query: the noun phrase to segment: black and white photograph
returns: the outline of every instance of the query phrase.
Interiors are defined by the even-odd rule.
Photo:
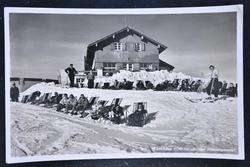
[[[8,163],[56,160],[88,159],[137,158],[164,158],[169,157],[239,159],[244,159],[243,84],[242,29],[243,13],[242,5],[216,7],[176,8],[146,9],[85,9],[5,8],[5,55],[6,125],[6,159]]]

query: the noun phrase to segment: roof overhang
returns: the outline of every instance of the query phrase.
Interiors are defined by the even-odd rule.
[[[159,42],[137,31],[129,27],[126,27],[122,29],[106,36],[98,40],[93,42],[88,45],[88,49],[92,48],[93,49],[97,49],[97,50],[101,48],[102,46],[107,44],[108,43],[116,41],[118,37],[126,36],[130,34],[136,35],[142,39],[143,40],[151,43],[159,48],[159,52],[161,53],[162,52],[168,47]]]

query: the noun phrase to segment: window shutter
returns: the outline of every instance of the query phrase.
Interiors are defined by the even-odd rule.
[[[145,51],[145,43],[141,43],[141,50],[144,51]]]
[[[127,50],[127,46],[126,43],[122,43],[122,49],[123,51]]]
[[[139,49],[139,43],[135,43],[134,48],[135,46],[135,51],[138,51]]]
[[[115,50],[115,43],[112,43],[111,46],[111,50]]]

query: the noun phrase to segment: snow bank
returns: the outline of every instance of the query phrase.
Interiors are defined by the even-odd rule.
[[[110,90],[79,88],[72,88],[60,87],[56,85],[40,83],[34,86],[23,93],[28,94],[36,90],[43,92],[51,92],[56,91],[62,93],[71,93],[75,95],[83,93],[89,97],[94,96],[98,96],[102,99],[106,99],[110,100],[114,97],[123,97],[122,105],[127,104],[132,104],[137,101],[147,101],[147,109],[149,113],[158,111],[156,118],[144,127],[131,127],[124,124],[119,125],[113,124],[109,121],[93,121],[89,116],[83,119],[76,116],[67,115],[63,113],[56,112],[55,110],[33,105],[18,103],[11,103],[11,128],[12,156],[43,155],[95,153],[103,153],[156,152],[176,152],[229,153],[237,153],[237,107],[236,99],[218,101],[215,103],[191,103],[183,97],[198,98],[205,97],[206,95],[193,92],[178,92],[164,91],[158,92],[150,90],[145,91],[125,90]],[[131,106],[129,112],[134,108]]]
[[[128,81],[135,82],[140,80],[145,81],[150,81],[155,86],[160,83],[165,82],[163,81],[168,80],[172,82],[174,79],[178,79],[182,80],[186,79],[197,80],[199,79],[205,82],[206,80],[202,78],[196,78],[189,75],[184,74],[180,72],[179,73],[173,72],[168,72],[167,70],[163,70],[159,71],[148,72],[144,70],[138,72],[134,72],[123,70],[122,70],[118,73],[113,74],[113,76],[109,77],[97,77],[95,78],[95,82],[102,83],[100,84],[107,82],[111,83],[111,85],[113,84],[115,80],[122,81],[125,79]]]
[[[185,97],[196,99],[208,97],[205,93],[188,92],[172,91],[160,91],[146,90],[142,91],[136,90],[114,90],[98,89],[78,88],[74,88],[62,87],[59,85],[55,85],[52,83],[41,83],[35,85],[31,87],[21,94],[20,98],[24,95],[29,95],[35,91],[39,91],[43,94],[44,93],[52,93],[57,92],[63,94],[72,94],[77,97],[80,97],[81,94],[83,94],[89,98],[94,96],[99,97],[99,100],[108,100],[110,104],[114,98],[123,98],[121,105],[128,105],[132,106],[128,110],[128,114],[133,111],[133,104],[136,102],[147,102],[147,109],[149,113],[156,112],[158,111],[157,119],[148,125],[146,125],[151,127],[164,125],[166,121],[170,121],[182,116],[183,115],[179,113],[185,113],[185,115],[189,116],[192,114],[199,112],[200,114],[210,111],[211,115],[215,109],[219,112],[228,109],[228,106],[232,106],[230,110],[236,111],[236,99],[232,99],[234,102],[228,101],[221,101],[215,104],[209,103],[200,104],[201,108],[194,107],[193,103],[192,103],[185,99]]]

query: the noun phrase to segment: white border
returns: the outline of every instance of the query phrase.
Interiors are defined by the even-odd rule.
[[[243,103],[243,5],[231,5],[229,6],[205,7],[201,7],[169,8],[160,8],[138,9],[78,9],[46,8],[30,8],[8,7],[4,8],[5,32],[5,97],[6,115],[5,119],[6,129],[6,162],[9,163],[32,162],[39,161],[73,160],[86,159],[111,159],[134,158],[202,158],[225,159],[235,159],[242,160],[245,158],[244,149],[244,117],[243,112],[244,108]],[[10,84],[10,50],[9,27],[9,13],[29,13],[52,14],[79,14],[102,15],[143,14],[183,14],[206,13],[221,13],[223,12],[237,12],[237,71],[238,93],[237,111],[238,141],[238,154],[198,153],[142,153],[112,154],[107,153],[105,154],[73,154],[40,156],[20,157],[11,157],[10,122],[10,96],[9,92]]]

